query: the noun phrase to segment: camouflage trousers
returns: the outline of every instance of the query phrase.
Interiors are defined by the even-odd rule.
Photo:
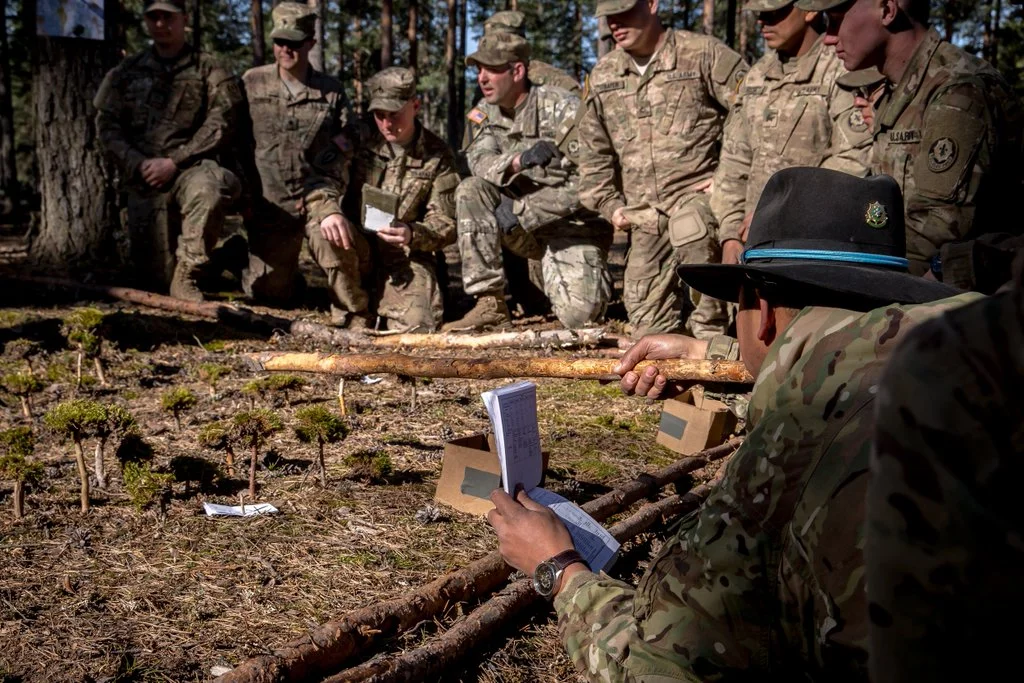
[[[369,245],[358,231],[353,231],[353,247],[347,250],[332,244],[323,237],[319,225],[307,224],[303,217],[295,215],[273,203],[263,200],[257,203],[254,213],[255,217],[249,228],[249,266],[243,274],[243,286],[245,293],[257,299],[280,305],[289,302],[294,296],[298,273],[299,257],[304,238],[308,239],[310,254],[327,277],[332,320],[340,324],[353,315],[367,315],[369,298],[362,284],[362,278],[369,270]]]
[[[239,197],[241,189],[237,176],[210,160],[202,160],[197,164],[181,171],[167,191],[149,191],[132,188],[127,193],[126,209],[131,259],[140,282],[150,283],[156,280],[161,287],[169,284],[177,260],[195,267],[203,267],[221,237],[228,207]],[[179,213],[181,221],[179,233],[176,219]]]
[[[472,296],[504,291],[506,279],[503,268],[502,246],[523,257],[540,259],[545,293],[558,320],[565,328],[576,329],[603,320],[611,296],[612,286],[607,266],[608,241],[604,236],[596,237],[559,235],[560,224],[546,226],[530,234],[518,227],[506,236],[498,226],[494,213],[502,198],[500,188],[475,176],[462,181],[456,190],[456,211],[458,223],[458,241],[462,262],[464,292]]]
[[[705,193],[695,193],[685,197],[669,219],[649,209],[651,216],[648,220],[632,217],[637,226],[631,231],[624,276],[623,300],[635,338],[654,333],[676,332],[683,328],[697,339],[708,339],[726,332],[729,322],[726,303],[691,290],[680,281],[674,270],[679,263],[717,263],[721,261],[721,251],[717,239],[717,226]],[[688,309],[689,317],[683,318]]]
[[[441,324],[443,312],[442,295],[436,272],[436,259],[434,253],[414,252],[385,243],[373,237],[377,243],[373,250],[376,280],[377,303],[377,314],[386,320],[386,329],[407,332],[435,332]]]

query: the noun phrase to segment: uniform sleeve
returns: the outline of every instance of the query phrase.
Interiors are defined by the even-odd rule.
[[[860,109],[854,105],[854,93],[841,87],[833,82],[829,98],[829,112],[832,124],[828,156],[821,162],[821,167],[839,171],[860,177],[865,177],[870,174],[871,152],[873,139],[872,132],[864,119]]]
[[[906,205],[907,253],[920,259],[928,259],[944,244],[964,237],[972,225],[982,178],[992,170],[992,160],[997,136],[985,93],[974,83],[957,83],[943,90],[928,104],[922,125],[924,136],[911,170],[916,191],[910,194]],[[924,271],[924,265],[917,262],[915,270]]]
[[[504,186],[512,175],[512,163],[518,152],[513,151],[503,152],[498,137],[494,134],[492,126],[486,123],[479,128],[477,133],[466,149],[467,162],[473,176],[478,177],[498,186]]]
[[[564,158],[559,162],[553,162],[547,167],[539,169],[527,169],[521,173],[541,186],[514,202],[514,209],[524,230],[532,231],[554,221],[568,216],[580,210],[577,167],[569,160]],[[576,96],[570,94],[555,103],[551,115],[551,126],[556,132],[553,142],[557,143],[571,133],[576,123],[580,102]]]
[[[711,208],[720,227],[720,242],[732,239],[738,240],[746,211],[747,184],[749,180],[753,154],[749,139],[748,120],[740,102],[732,110],[726,122],[722,148],[713,183],[713,189],[710,201]]]
[[[122,123],[121,82],[120,84],[121,68],[114,68],[106,74],[94,99],[93,104],[97,111],[96,120],[99,138],[105,152],[120,168],[127,180],[134,179],[138,174],[139,167],[146,158],[144,154],[135,148],[126,137]]]
[[[210,156],[229,145],[237,123],[239,107],[243,99],[236,78],[220,67],[214,66],[207,75],[205,86],[208,105],[204,121],[189,141],[171,152],[168,156],[180,169],[201,158]]]
[[[459,177],[455,170],[454,161],[447,151],[439,169],[439,173],[433,181],[425,215],[423,221],[412,224],[413,236],[409,246],[410,250],[429,252],[437,250],[454,243],[456,235],[455,208],[454,194],[459,182]]]
[[[356,141],[368,139],[368,132],[362,128],[363,123],[357,121],[349,125],[351,114],[348,103],[344,96],[339,96],[334,104],[332,130],[341,131],[329,141],[325,148],[317,151],[309,168],[304,187],[304,204],[306,212],[307,222],[318,224],[330,215],[341,213],[341,202],[347,189]]]
[[[711,64],[708,74],[711,80],[707,84],[709,91],[725,112],[731,111],[741,98],[741,86],[749,70],[749,66],[738,53],[719,41],[715,40],[711,56]]]
[[[616,210],[625,206],[625,200],[620,186],[621,178],[618,166],[618,158],[608,132],[603,122],[604,113],[600,98],[591,92],[582,105],[583,111],[577,122],[577,131],[579,147],[579,177],[578,186],[580,203],[587,208],[601,214],[609,222]]]

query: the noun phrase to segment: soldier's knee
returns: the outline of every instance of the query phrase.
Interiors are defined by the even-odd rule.
[[[460,182],[455,191],[455,200],[457,205],[466,201],[480,204],[497,206],[500,201],[500,193],[497,187],[488,181],[475,176],[470,176]]]

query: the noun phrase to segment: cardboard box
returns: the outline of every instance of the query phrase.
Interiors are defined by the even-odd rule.
[[[735,417],[725,404],[715,400],[704,398],[703,394],[687,391],[677,397],[664,402],[658,433],[656,438],[656,442],[680,454],[691,455],[705,449],[720,445],[733,430],[736,423]]]
[[[445,443],[442,468],[434,499],[461,511],[476,515],[484,515],[494,507],[489,498],[491,492],[501,486],[501,472],[493,434],[475,434]],[[545,471],[548,463],[548,452],[542,452]]]

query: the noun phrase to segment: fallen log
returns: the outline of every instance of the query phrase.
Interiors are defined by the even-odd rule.
[[[516,581],[442,634],[421,647],[398,654],[382,656],[324,679],[324,683],[384,683],[413,682],[431,679],[462,660],[468,652],[477,648],[491,637],[514,616],[542,600],[533,590],[531,580],[527,578]],[[632,539],[658,522],[697,508],[710,492],[710,487],[701,485],[682,495],[674,495],[657,502],[645,505],[635,514],[608,530],[620,543]]]
[[[377,642],[405,631],[423,621],[431,619],[449,605],[474,599],[491,592],[503,583],[512,571],[496,551],[461,569],[441,577],[401,597],[359,609],[324,624],[270,654],[248,659],[216,679],[217,683],[279,683],[312,679],[325,676],[340,669],[345,663]],[[735,439],[727,443],[680,460],[656,472],[644,475],[582,506],[583,510],[601,522],[682,477],[732,453],[743,439]]]
[[[140,306],[213,320],[244,330],[268,335],[280,330],[296,337],[307,338],[343,347],[394,349],[398,348],[463,349],[512,348],[527,349],[567,349],[605,345],[626,349],[631,343],[618,335],[606,335],[604,328],[540,330],[529,330],[478,335],[441,333],[373,334],[347,330],[308,321],[303,321],[257,311],[240,305],[217,302],[192,302],[133,288],[82,283],[66,279],[36,276],[20,276],[10,279],[16,282],[62,288],[132,303]]]
[[[611,359],[515,358],[434,358],[397,354],[330,354],[278,352],[246,353],[254,371],[297,371],[338,375],[345,377],[359,377],[369,374],[384,373],[413,377],[488,379],[520,377],[550,377],[576,379],[619,380],[619,376],[612,371],[618,361]],[[742,362],[719,360],[676,360],[643,361],[636,366],[638,371],[649,365],[656,365],[661,373],[671,380],[731,384],[751,384],[753,380]]]

